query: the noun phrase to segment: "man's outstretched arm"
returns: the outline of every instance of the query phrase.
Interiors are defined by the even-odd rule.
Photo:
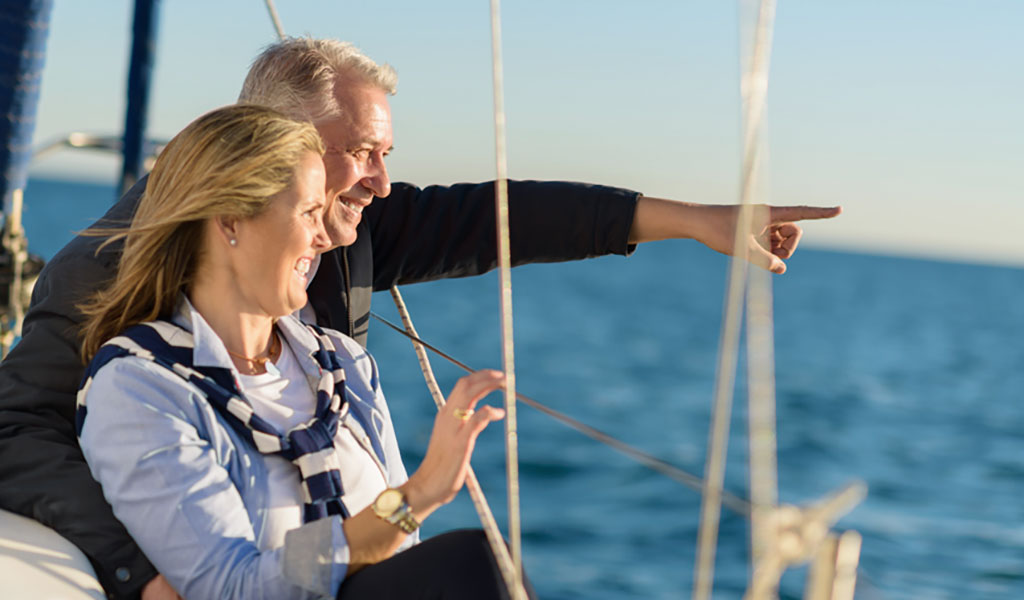
[[[735,231],[740,210],[739,205],[705,205],[651,197],[642,197],[638,202],[629,235],[629,242],[633,244],[668,239],[693,239],[725,255],[733,255]],[[757,205],[754,212],[754,221],[747,256],[751,263],[777,274],[785,273],[786,267],[783,261],[793,255],[802,236],[802,229],[796,221],[833,218],[841,213],[841,207],[784,206],[780,207]]]
[[[731,256],[739,207],[735,205],[707,205],[644,196],[629,190],[579,182],[508,181],[512,264],[567,261],[609,254],[630,254],[637,243],[669,239],[694,239],[717,251]],[[373,244],[374,289],[379,290],[398,284],[479,274],[496,267],[494,196],[494,182],[421,188],[396,182],[390,197],[376,200],[364,214]],[[785,262],[796,249],[803,232],[797,220],[831,218],[841,213],[840,207],[762,207],[757,216],[761,224],[747,255],[750,262],[776,273],[785,272]]]
[[[373,289],[382,290],[394,285],[481,274],[497,267],[495,224],[494,182],[418,188],[405,183],[393,183],[390,197],[375,199],[362,215],[372,245]],[[512,265],[575,260],[611,254],[627,255],[635,248],[627,240],[640,193],[619,188],[571,182],[508,181]]]

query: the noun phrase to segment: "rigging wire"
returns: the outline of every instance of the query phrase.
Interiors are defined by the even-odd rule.
[[[526,594],[521,581],[517,580],[515,566],[495,519],[473,469],[471,464],[468,468],[465,484],[479,516],[489,543],[510,596],[519,599],[526,599]],[[446,402],[435,377],[425,350],[425,343],[420,340],[404,300],[397,286],[392,286],[390,291],[404,326],[404,331],[389,323],[391,327],[404,334],[411,340],[426,384],[439,411]]]
[[[271,20],[279,39],[284,40],[286,36],[280,19],[273,0],[264,0]]]
[[[508,506],[508,532],[512,558],[515,565],[517,588],[523,585],[519,491],[518,448],[513,330],[512,324],[511,268],[508,211],[506,140],[501,43],[501,17],[499,0],[490,0],[493,90],[496,164],[495,197],[497,222],[498,260],[503,369],[505,377],[504,388],[506,467]]]
[[[620,452],[651,469],[696,491],[701,492],[703,483],[700,477],[617,439],[610,435],[545,405],[534,399],[518,392],[517,399],[523,403],[592,439],[608,446]],[[476,372],[475,369],[426,341],[405,330],[374,312],[370,312],[373,318],[426,349],[432,352],[468,373]],[[742,516],[748,516],[750,512],[750,502],[724,489],[721,493],[723,505]]]
[[[752,507],[751,520],[751,553],[752,573],[750,591],[753,598],[773,597],[777,591],[778,575],[762,567],[768,561],[778,561],[778,530],[774,519],[778,504],[775,410],[772,299],[772,283],[768,272],[751,273],[747,298],[748,411],[749,476]],[[744,142],[745,167],[743,203],[752,204],[756,195],[764,152],[762,135],[775,15],[775,0],[761,0],[758,10],[749,63],[741,81],[741,94],[744,104]],[[773,575],[767,576],[756,577],[758,573]]]
[[[711,595],[721,502],[721,492],[724,479],[726,447],[728,439],[744,300],[749,266],[747,260],[749,244],[753,243],[754,209],[752,199],[759,160],[760,139],[767,83],[771,36],[774,18],[774,0],[761,0],[751,57],[742,76],[741,85],[743,129],[743,163],[739,218],[737,222],[727,288],[712,412],[711,433],[709,437],[695,566],[693,599],[706,600]],[[757,518],[751,530],[764,531]],[[755,502],[751,519],[758,511]]]

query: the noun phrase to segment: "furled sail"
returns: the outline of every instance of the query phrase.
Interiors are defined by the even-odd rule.
[[[45,48],[53,2],[49,0],[0,0],[0,115],[0,186],[3,201],[4,221],[0,262],[0,357],[10,347],[19,331],[21,318],[28,303],[31,285],[24,285],[27,274],[30,283],[41,268],[41,261],[35,260],[28,266],[27,244],[21,224],[22,195],[27,179],[28,164],[32,156],[32,143],[45,56]]]

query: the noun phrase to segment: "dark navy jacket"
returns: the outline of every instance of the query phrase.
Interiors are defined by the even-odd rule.
[[[43,268],[24,322],[23,337],[0,366],[0,507],[47,524],[80,548],[90,560],[110,597],[133,598],[156,572],[113,515],[77,446],[74,424],[75,396],[83,371],[77,335],[81,316],[75,306],[115,274],[121,244],[112,244],[96,255],[102,238],[78,236]],[[325,253],[308,293],[319,324],[349,334],[365,347],[372,292],[403,284],[480,274],[497,266],[493,183],[418,188],[396,182],[389,197],[377,199],[364,210],[355,245]],[[565,261],[615,253],[628,254],[632,249],[627,242],[638,194],[627,190],[573,183],[509,182],[512,264]],[[146,182],[143,178],[96,225],[128,223]]]

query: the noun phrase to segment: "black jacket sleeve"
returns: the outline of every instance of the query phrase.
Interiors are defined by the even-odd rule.
[[[33,292],[31,306],[24,323],[22,339],[0,365],[0,507],[34,519],[54,529],[82,550],[94,567],[102,586],[112,598],[137,598],[143,585],[157,575],[155,570],[113,514],[80,451],[74,427],[75,400],[83,368],[78,351],[78,332],[81,316],[75,306],[115,273],[118,250],[114,248],[94,256],[99,239],[78,237],[46,265]],[[107,216],[117,214],[125,208],[119,203]]]
[[[394,285],[481,274],[497,266],[496,217],[493,182],[420,188],[396,182],[389,197],[375,200],[363,213],[372,239],[373,289],[379,291]],[[511,257],[513,266],[529,263],[575,260],[610,254],[628,255],[635,248],[627,241],[639,194],[628,190],[596,185],[564,182],[511,181],[508,186]]]

